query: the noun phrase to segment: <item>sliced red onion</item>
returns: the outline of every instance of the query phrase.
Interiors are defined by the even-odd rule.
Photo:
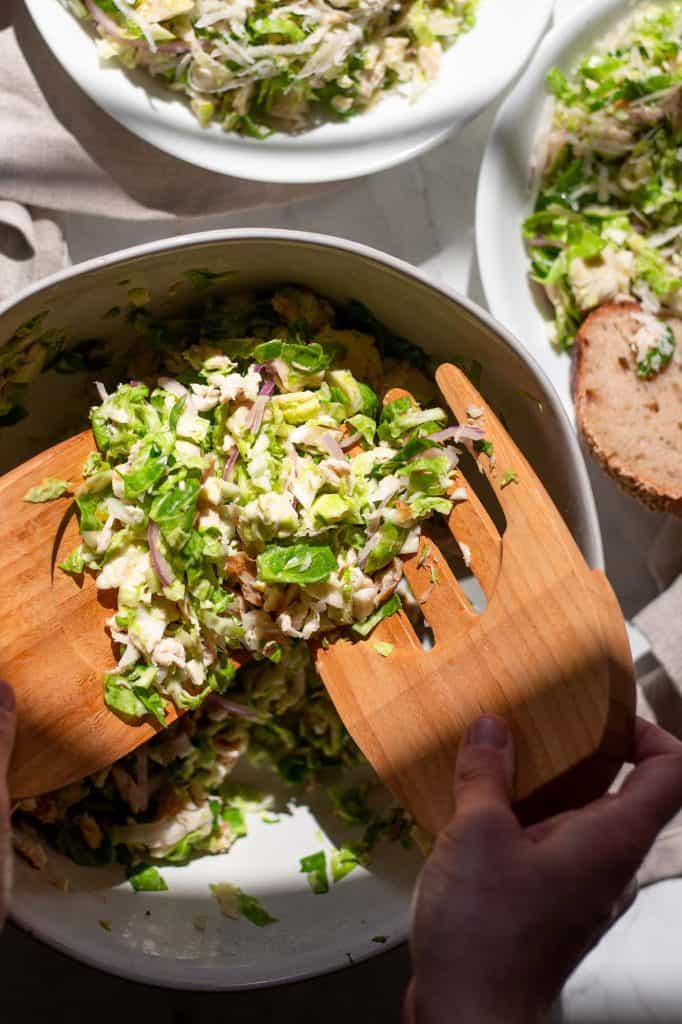
[[[255,435],[258,433],[261,427],[263,421],[267,399],[267,395],[260,394],[256,399],[253,404],[248,430]]]
[[[391,500],[401,489],[401,486],[398,482],[384,497],[368,521],[368,532],[370,536],[376,532],[380,525],[383,511]]]
[[[141,38],[129,38],[122,33],[121,28],[116,21],[111,18],[92,0],[84,0],[87,8],[93,19],[105,32],[135,49],[152,52],[147,40]],[[180,39],[155,45],[158,52],[181,52],[189,50],[189,45]]]
[[[187,388],[175,379],[161,376],[158,380],[159,386],[165,391],[179,398],[185,398],[188,394]]]
[[[277,378],[285,388],[288,379],[289,373],[289,366],[282,358],[277,358],[267,362],[265,366],[270,374]]]
[[[164,587],[170,586],[174,581],[175,577],[171,568],[160,548],[160,531],[158,525],[154,522],[150,520],[147,533],[147,537],[152,565],[160,583]]]
[[[345,450],[351,447],[360,441],[362,435],[358,432],[356,432],[347,437],[342,441],[340,443],[340,448]]]
[[[452,426],[444,429],[429,436],[430,440],[440,443],[451,439],[456,443],[459,441],[467,439],[472,440],[482,440],[485,436],[485,430],[481,427],[470,424],[463,424],[456,426]]]
[[[566,249],[566,243],[556,239],[554,239],[539,235],[533,238],[528,241],[529,246],[534,247],[542,247],[549,246],[560,249]]]
[[[455,468],[458,464],[459,460],[459,454],[457,450],[452,446],[445,446],[442,451],[448,460],[451,468]]]
[[[231,478],[234,467],[239,456],[239,449],[235,446],[230,453],[225,463],[222,475],[223,480],[228,480]]]
[[[436,442],[443,442],[449,440],[453,440],[456,442],[459,438],[459,426],[451,426],[442,430],[429,435],[429,439]]]
[[[341,446],[330,433],[324,433],[320,438],[320,442],[332,458],[343,460],[346,458]]]
[[[375,532],[369,539],[362,549],[358,553],[358,565],[364,570],[370,554],[380,541],[382,535],[378,532]]]
[[[107,33],[117,38],[121,38],[121,32],[120,27],[116,21],[103,12],[93,0],[85,0],[85,4],[94,21]],[[131,41],[131,45],[136,46],[138,41]]]
[[[466,439],[474,441],[484,439],[486,432],[484,428],[473,424],[463,424],[459,426],[459,435],[460,439],[464,440]]]
[[[205,709],[209,710],[213,709],[226,711],[229,714],[249,720],[258,721],[262,719],[262,715],[254,709],[242,703],[230,700],[217,693],[211,693],[206,699],[203,705]]]
[[[379,506],[367,521],[368,534],[371,536],[378,530],[381,522],[381,516],[382,506]]]
[[[249,372],[253,371],[259,373],[263,379],[259,390],[259,394],[269,396],[273,394],[276,388],[276,382],[275,378],[277,374],[274,363],[272,361],[261,364],[254,363],[249,366]]]

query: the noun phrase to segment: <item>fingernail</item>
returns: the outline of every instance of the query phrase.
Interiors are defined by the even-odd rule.
[[[12,712],[15,708],[15,698],[13,690],[9,684],[2,680],[0,680],[0,710]]]
[[[510,735],[509,728],[503,720],[494,716],[482,716],[471,725],[466,736],[466,743],[471,746],[503,749],[508,745]]]

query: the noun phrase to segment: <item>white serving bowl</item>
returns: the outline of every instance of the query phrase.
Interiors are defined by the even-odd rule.
[[[217,123],[203,130],[196,121],[186,101],[156,85],[144,72],[129,74],[114,65],[101,67],[92,36],[63,6],[61,0],[26,0],[26,5],[44,39],[66,71],[101,108],[142,139],[183,160],[226,175],[264,182],[303,183],[332,181],[358,177],[401,163],[437,144],[486,107],[510,83],[527,60],[547,26],[554,0],[482,0],[474,29],[460,38],[445,56],[439,78],[427,88],[417,103],[391,94],[365,114],[341,124],[331,123],[297,136],[278,133],[262,141],[224,133]]]
[[[298,869],[299,858],[345,837],[319,801],[305,799],[276,826],[252,819],[250,835],[229,853],[164,870],[169,892],[134,894],[118,870],[79,868],[53,853],[47,872],[39,873],[18,862],[13,918],[34,934],[76,958],[125,977],[168,987],[220,990],[263,986],[331,971],[395,945],[406,937],[410,895],[420,860],[387,843],[368,870],[356,869],[326,896],[313,896]],[[516,339],[467,299],[433,283],[407,264],[361,245],[329,237],[270,230],[216,231],[157,242],[85,263],[51,277],[0,309],[0,350],[17,328],[42,311],[47,313],[42,329],[66,329],[74,341],[96,337],[113,343],[127,329],[124,318],[102,318],[114,306],[127,307],[130,288],[148,288],[152,311],[181,308],[194,294],[185,272],[198,268],[235,274],[221,289],[267,288],[282,282],[304,284],[339,302],[351,297],[365,303],[387,327],[415,342],[441,361],[457,357],[482,363],[481,391],[504,416],[510,431],[544,481],[591,565],[602,566],[601,546],[594,505],[583,461],[573,431],[549,382]],[[49,372],[31,386],[27,398],[28,417],[0,433],[1,471],[83,425],[82,410],[94,398],[87,376],[63,377]],[[221,917],[207,885],[228,880],[260,898],[280,923],[263,930]],[[50,882],[67,876],[72,890],[66,894]],[[208,918],[203,933],[192,925],[197,914]],[[184,281],[171,299],[168,290]],[[385,935],[386,944],[371,941]]]
[[[546,35],[521,79],[500,108],[487,144],[478,184],[476,211],[476,243],[481,278],[488,306],[495,317],[513,331],[551,379],[572,419],[571,360],[568,354],[556,351],[548,341],[547,325],[551,318],[551,306],[540,289],[529,278],[530,261],[522,236],[522,222],[532,212],[535,196],[531,181],[531,168],[539,132],[542,127],[548,92],[545,84],[547,73],[556,65],[566,72],[622,19],[632,12],[634,5],[620,0],[593,0],[562,21]]]

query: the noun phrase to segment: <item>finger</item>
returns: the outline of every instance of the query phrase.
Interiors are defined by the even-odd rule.
[[[669,754],[682,754],[682,742],[660,727],[638,716],[635,723],[635,734],[633,763],[637,764],[653,757]]]
[[[635,768],[628,776],[618,793],[609,801],[608,814],[611,819],[625,828],[630,825],[636,828],[647,848],[659,832],[682,806],[682,743],[663,730],[649,722],[639,719],[636,724],[634,760]]]
[[[533,830],[529,838],[556,845],[577,863],[583,862],[587,854],[594,856],[598,849],[600,863],[608,868],[614,881],[619,877],[628,878],[636,871],[660,831],[682,805],[682,743],[652,724],[638,720],[635,735],[634,768],[619,791],[596,800],[581,811],[567,813]]]
[[[478,719],[470,726],[459,748],[456,765],[454,783],[457,820],[484,812],[495,812],[502,817],[516,821],[511,805],[511,796],[514,768],[514,748],[511,732],[504,720],[496,716],[488,715]]]
[[[4,681],[0,679],[0,783],[4,784],[8,768],[14,741],[16,722],[14,693],[10,685]]]
[[[632,906],[636,900],[639,893],[639,884],[636,877],[633,877],[626,886],[621,895],[614,905],[611,916],[613,923],[622,917]]]
[[[416,1012],[415,983],[414,978],[412,978],[409,983],[404,999],[403,1006],[403,1019],[402,1024],[416,1024]]]

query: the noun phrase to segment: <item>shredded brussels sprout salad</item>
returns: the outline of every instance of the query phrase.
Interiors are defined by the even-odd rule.
[[[74,488],[82,541],[60,566],[65,573],[93,573],[98,589],[117,591],[117,609],[107,624],[119,655],[103,682],[106,704],[130,721],[151,715],[164,724],[170,704],[189,712],[132,755],[76,785],[19,805],[17,821],[38,820],[58,848],[81,863],[124,862],[137,888],[161,887],[156,873],[145,874],[154,862],[181,863],[195,855],[223,851],[247,831],[244,810],[265,809],[266,802],[233,784],[229,774],[242,755],[271,764],[285,783],[310,786],[326,768],[346,768],[363,763],[313,668],[312,650],[342,634],[363,638],[401,605],[402,557],[417,551],[424,520],[449,514],[454,501],[467,500],[457,466],[462,446],[493,459],[478,407],[460,426],[449,426],[430,375],[432,368],[421,350],[390,334],[358,303],[337,308],[305,289],[281,288],[267,295],[234,295],[210,300],[199,318],[157,325],[139,308],[130,315],[142,325],[156,363],[148,383],[135,379],[101,395],[90,416],[96,449],[85,461],[82,484]],[[364,829],[353,852],[338,855],[345,865],[361,863],[381,835],[406,839],[411,824],[399,807],[370,813],[365,789],[331,793],[343,820]],[[18,846],[35,862],[35,836],[20,828]],[[46,486],[41,500],[54,500],[72,485]]]
[[[593,309],[608,301],[640,301],[642,308],[642,330],[634,367],[639,377],[648,378],[667,367],[675,345],[672,331],[659,316],[682,313],[682,2],[643,5],[576,66],[567,77],[555,67],[547,78],[552,96],[548,130],[543,131],[537,169],[540,185],[534,213],[524,222],[524,234],[532,258],[532,278],[543,286],[556,315],[550,337],[561,348],[569,348],[583,319]]]
[[[416,97],[427,81],[438,76],[443,51],[474,24],[476,0],[278,0],[64,0],[77,17],[94,24],[99,35],[98,46],[101,59],[118,61],[126,68],[143,68],[173,91],[188,96],[193,113],[204,127],[215,120],[226,130],[262,139],[273,131],[297,132],[323,120],[348,118],[367,109],[389,88],[408,88]]]

